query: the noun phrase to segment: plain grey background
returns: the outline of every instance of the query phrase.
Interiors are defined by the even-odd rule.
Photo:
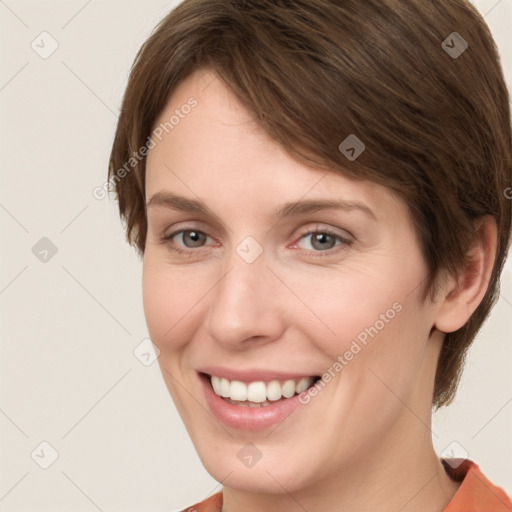
[[[157,362],[150,364],[141,356],[148,342],[141,297],[141,262],[125,241],[114,201],[94,198],[92,191],[106,181],[107,162],[124,87],[135,53],[159,20],[178,2],[158,0],[135,1],[91,0],[46,1],[0,0],[2,64],[0,74],[2,185],[0,192],[0,219],[2,230],[2,252],[0,282],[1,326],[0,385],[0,511],[167,511],[193,504],[221,488],[203,468],[164,385]],[[472,349],[456,403],[433,417],[434,444],[439,454],[467,456],[478,463],[486,476],[512,495],[512,346],[510,342],[512,307],[512,270],[508,261],[500,301]],[[500,50],[509,90],[512,83],[512,0],[478,0],[476,4],[492,30]]]

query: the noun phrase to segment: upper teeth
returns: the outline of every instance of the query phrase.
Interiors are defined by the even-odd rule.
[[[211,376],[211,382],[214,392],[219,396],[233,400],[240,401],[263,402],[268,399],[270,401],[277,401],[283,397],[290,398],[296,394],[303,392],[313,383],[313,377],[304,377],[298,380],[287,380],[282,382],[274,380],[267,383],[260,381],[246,383],[239,381],[229,381],[228,379],[215,376]]]

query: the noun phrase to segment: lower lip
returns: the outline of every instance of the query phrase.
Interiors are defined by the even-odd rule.
[[[299,408],[304,406],[299,399],[302,394],[299,394],[287,399],[277,401],[267,406],[255,407],[237,406],[229,403],[215,393],[210,383],[210,378],[201,373],[200,379],[208,406],[213,414],[219,421],[228,426],[234,428],[252,431],[263,430],[283,422],[290,414]]]

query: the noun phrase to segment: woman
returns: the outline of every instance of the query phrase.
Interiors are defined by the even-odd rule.
[[[511,217],[506,191],[511,186],[512,142],[508,95],[494,42],[480,14],[465,0],[419,1],[252,0],[186,0],[164,19],[138,53],[127,87],[111,156],[109,180],[116,191],[128,238],[143,257],[143,292],[145,316],[165,382],[205,467],[224,489],[188,511],[386,511],[503,512],[512,510],[512,502],[502,489],[489,482],[473,460],[443,459],[433,451],[430,412],[453,401],[466,352],[498,296],[499,278],[509,245]]]

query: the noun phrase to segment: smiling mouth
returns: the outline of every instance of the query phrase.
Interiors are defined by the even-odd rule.
[[[208,380],[215,394],[228,403],[238,406],[245,407],[264,407],[269,406],[276,402],[288,399],[305,391],[316,383],[321,378],[317,376],[305,377],[298,379],[264,381],[256,381],[247,383],[213,375],[203,374]]]

